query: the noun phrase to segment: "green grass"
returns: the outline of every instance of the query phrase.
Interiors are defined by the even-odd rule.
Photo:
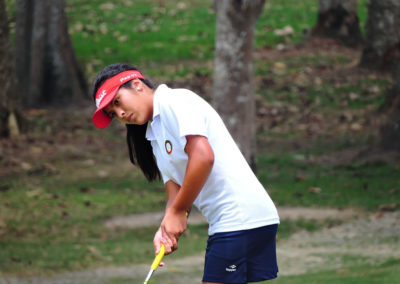
[[[146,69],[149,76],[160,76],[160,66],[169,64],[176,67],[179,63],[187,61],[196,61],[201,62],[212,61],[214,51],[216,15],[211,1],[201,1],[197,0],[188,2],[173,0],[158,1],[130,0],[125,1],[121,0],[109,2],[98,0],[88,1],[68,0],[66,10],[71,38],[80,62],[84,65],[87,76],[91,80],[96,72],[105,66],[117,62],[128,62]],[[304,40],[307,33],[316,24],[318,9],[318,3],[314,0],[272,0],[267,2],[256,24],[255,43],[257,48],[274,48],[278,43],[292,44]],[[367,0],[361,0],[357,6],[362,30],[366,22]],[[6,0],[7,11],[11,22],[15,24],[15,0]],[[289,37],[283,37],[275,35],[275,30],[283,28],[290,25],[295,32]]]
[[[259,18],[256,27],[256,47],[274,47],[280,43],[294,43],[303,40],[308,31],[316,24],[318,9],[317,1],[309,0],[302,0],[298,1],[294,0],[286,0],[282,1],[277,0],[267,1],[262,14]],[[287,26],[293,27],[294,34],[289,37],[283,37],[275,34],[275,30],[282,29]]]
[[[368,12],[368,0],[360,0],[356,3],[358,3],[357,7],[357,11],[359,19],[361,31],[364,36],[365,36],[365,27],[367,22]]]
[[[333,166],[322,164],[314,164],[303,159],[304,155],[296,153],[295,154],[279,155],[261,155],[258,159],[258,170],[260,180],[265,184],[268,191],[277,204],[281,206],[291,206],[296,205],[310,207],[316,206],[341,208],[339,207],[352,207],[370,210],[374,210],[378,209],[379,205],[396,202],[400,197],[400,191],[391,191],[400,188],[400,172],[398,166],[379,163],[354,164],[339,166]],[[319,188],[321,192],[314,192],[309,188]]]
[[[25,236],[14,238],[0,242],[2,269],[1,273],[5,275],[9,273],[24,275],[50,273],[72,270],[78,270],[98,266],[121,265],[131,264],[150,263],[154,256],[152,241],[157,228],[153,227],[133,229],[105,229],[101,223],[86,222],[82,227],[64,222],[58,226],[53,224],[47,231],[30,238]],[[203,225],[189,226],[187,231],[180,241],[179,257],[185,256],[204,251],[206,244],[207,227]]]
[[[399,283],[400,279],[400,270],[398,269],[400,265],[400,260],[390,260],[381,265],[373,266],[366,265],[344,268],[337,270],[329,270],[316,273],[309,273],[304,275],[288,276],[281,276],[271,282],[269,281],[264,283],[291,284],[301,283],[320,284],[332,284],[336,283],[351,284],[362,284],[366,283],[371,284],[388,284]]]
[[[156,4],[151,1],[114,1],[112,5],[107,6],[104,1],[83,1],[69,0],[68,5],[68,14],[73,42],[81,61],[92,65],[96,70],[106,65],[117,62],[131,62],[140,66],[154,62],[161,64],[183,60],[198,60],[211,59],[213,55],[213,47],[215,35],[215,14],[211,8],[211,3],[200,1],[191,1],[190,5],[182,1],[179,6],[177,1],[163,1],[165,6]],[[91,17],[84,17],[87,13]]]
[[[159,67],[167,64],[178,65],[178,62],[191,61],[203,62],[212,60],[214,52],[216,15],[212,5],[212,1],[190,1],[190,5],[176,0],[161,1],[155,4],[151,1],[114,1],[112,6],[107,6],[102,0],[86,1],[68,0],[67,5],[67,12],[72,39],[79,58],[85,65],[89,76],[106,65],[117,62],[129,62],[146,68],[149,75],[157,77]],[[317,1],[311,0],[303,0],[299,1],[291,0],[273,0],[267,2],[256,24],[255,42],[256,48],[274,48],[278,43],[292,44],[304,40],[308,31],[316,24],[318,8]],[[366,0],[359,2],[360,25],[363,29],[366,19]],[[275,31],[290,25],[295,32],[289,37],[276,36]]]

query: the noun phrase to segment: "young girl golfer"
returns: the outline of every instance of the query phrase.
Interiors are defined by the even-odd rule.
[[[186,213],[194,204],[206,218],[209,224],[209,237],[205,257],[203,283],[241,283],[256,282],[276,278],[278,273],[275,242],[279,218],[275,207],[269,196],[250,168],[216,111],[203,99],[187,89],[172,89],[163,84],[155,88],[150,81],[146,79],[136,67],[123,64],[115,64],[107,67],[98,74],[95,80],[93,94],[97,109],[93,116],[93,122],[99,128],[106,128],[114,117],[127,126],[127,140],[131,162],[139,165],[147,179],[151,181],[161,177],[165,185],[167,199],[165,215],[154,238],[154,246],[156,254],[164,243],[167,255],[177,249],[179,238],[185,230],[187,225]]]

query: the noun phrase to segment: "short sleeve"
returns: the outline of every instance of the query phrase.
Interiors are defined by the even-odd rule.
[[[171,179],[160,169],[161,176],[164,184],[165,184]]]
[[[172,99],[166,103],[165,111],[168,112],[169,122],[169,126],[179,133],[179,136],[182,137],[189,135],[199,135],[207,137],[207,111],[205,110],[205,106],[206,102],[196,94],[188,90],[180,89],[176,89],[172,95]]]

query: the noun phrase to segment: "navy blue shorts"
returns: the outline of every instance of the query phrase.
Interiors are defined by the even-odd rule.
[[[215,234],[208,238],[205,260],[203,282],[211,282],[237,284],[241,284],[251,282],[255,282],[272,279],[277,277],[278,269],[276,257],[276,236],[278,225],[276,224],[253,229]]]

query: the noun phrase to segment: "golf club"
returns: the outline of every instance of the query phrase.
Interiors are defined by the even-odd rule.
[[[163,244],[162,244],[159,252],[156,256],[152,264],[149,272],[144,282],[144,284],[147,284],[149,280],[154,272],[158,267],[163,257],[165,252],[165,248]]]

